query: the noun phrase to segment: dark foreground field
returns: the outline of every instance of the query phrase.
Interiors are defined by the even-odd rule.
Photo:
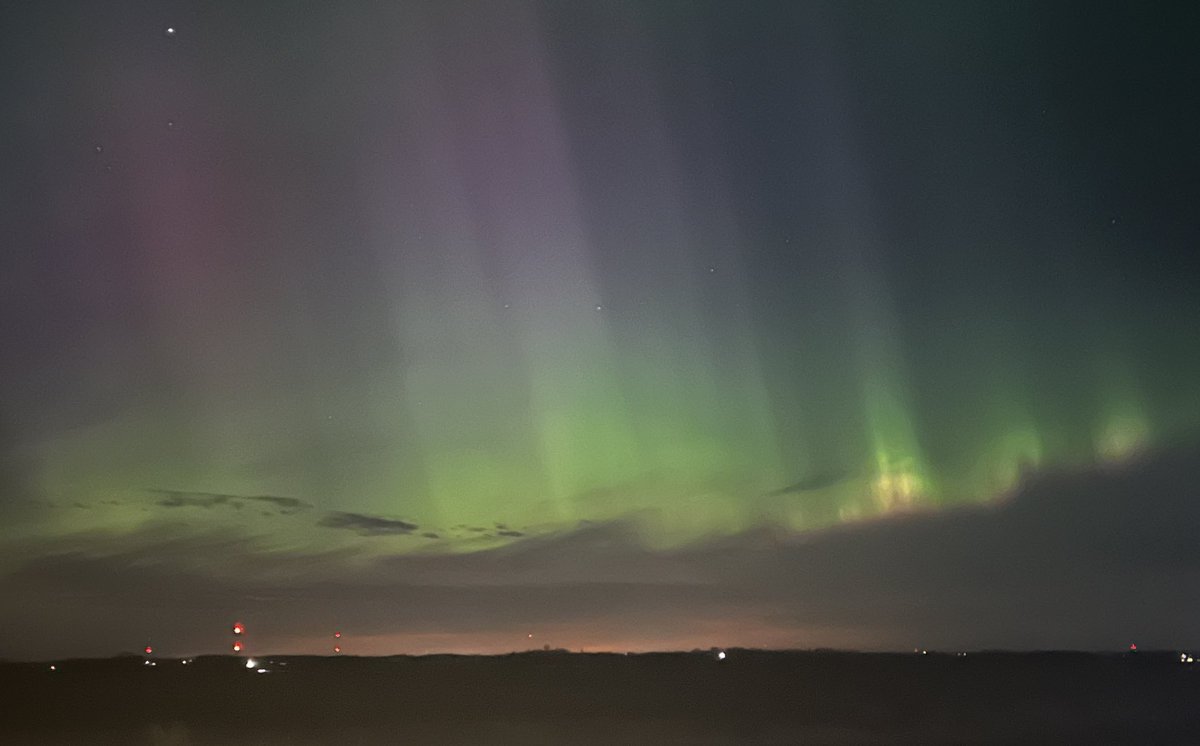
[[[600,655],[537,653],[495,657],[343,658],[280,657],[257,659],[269,672],[259,674],[237,658],[160,659],[151,667],[138,658],[57,662],[53,672],[47,663],[0,663],[0,743],[341,744],[448,743],[726,744],[731,743],[1120,743],[1200,743],[1200,664],[1187,665],[1171,654],[1114,655],[1050,654],[892,655],[731,651],[723,662],[708,654]]]

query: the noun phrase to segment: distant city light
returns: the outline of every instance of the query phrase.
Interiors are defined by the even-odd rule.
[[[56,666],[52,664],[51,666],[50,664],[49,670],[52,671],[52,672],[57,670]]]
[[[726,654],[724,651],[720,651],[717,655],[718,660],[725,660],[726,658]]]
[[[255,668],[257,664],[254,659],[248,659],[245,664],[245,667],[249,669]]]
[[[263,668],[258,668],[256,672],[256,673],[260,674],[267,673],[267,669]]]

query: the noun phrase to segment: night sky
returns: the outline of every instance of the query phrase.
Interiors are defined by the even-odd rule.
[[[875,648],[1200,646],[1200,6],[1193,3],[887,2],[148,2],[6,3],[0,15],[0,657],[107,655],[152,644],[166,655],[225,651],[231,621],[245,620],[251,644],[278,652],[326,652],[335,628],[348,652],[682,649],[720,645]]]

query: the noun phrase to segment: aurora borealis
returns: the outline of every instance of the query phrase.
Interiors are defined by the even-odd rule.
[[[1125,4],[963,3],[317,3],[72,3],[2,10],[3,173],[0,215],[0,588],[28,603],[3,612],[0,655],[105,654],[145,644],[194,654],[236,614],[283,649],[311,651],[335,624],[367,652],[516,649],[529,638],[575,648],[673,648],[725,644],[907,648],[919,644],[1101,646],[1138,634],[1164,645],[1197,640],[1195,593],[1150,624],[1100,590],[1115,579],[1159,578],[1136,604],[1152,611],[1174,593],[1165,579],[1195,580],[1200,552],[1169,532],[1196,517],[1189,459],[1200,423],[1198,106],[1197,11]],[[1080,596],[1040,633],[1000,623],[988,605],[1050,604],[1057,586],[1005,584],[1006,572],[1053,565],[1059,538],[1075,530],[1108,550],[1063,572]],[[898,576],[866,599],[845,590]],[[1173,549],[1147,565],[1138,547]],[[962,590],[993,582],[987,603]],[[1080,626],[1100,604],[1111,620]]]

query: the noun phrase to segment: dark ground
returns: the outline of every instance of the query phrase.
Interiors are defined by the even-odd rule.
[[[0,663],[0,743],[305,744],[459,743],[716,744],[745,743],[1200,743],[1200,664],[1185,665],[1172,653],[1115,655],[973,653],[965,657],[932,654],[777,653],[731,650],[723,662],[708,653],[630,655],[535,653],[495,657],[263,658],[268,674],[247,670],[241,658],[159,659],[152,668],[139,657],[55,662],[57,672],[47,663]]]

